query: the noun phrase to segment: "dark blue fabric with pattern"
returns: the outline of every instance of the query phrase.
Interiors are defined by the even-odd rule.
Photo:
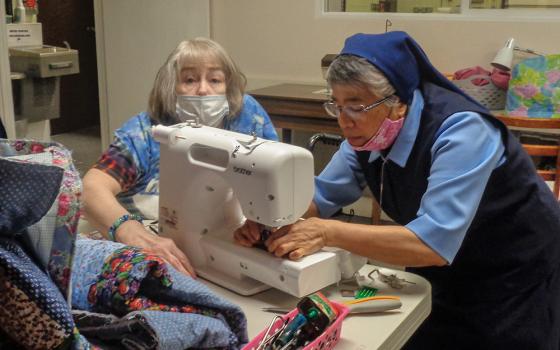
[[[51,319],[55,320],[69,337],[72,333],[74,325],[70,309],[59,290],[45,272],[41,271],[27,255],[14,239],[6,238],[0,238],[0,266],[4,271],[5,277],[21,290],[32,300],[37,304],[42,311],[49,315]]]
[[[40,220],[50,209],[57,197],[63,175],[63,168],[53,167],[7,160],[0,158],[0,267],[3,271],[4,277],[26,294],[45,313],[59,324],[69,337],[72,333],[74,325],[68,305],[59,290],[45,272],[40,269],[30,257],[34,253],[25,251],[20,240],[21,236],[15,236],[15,234],[24,232],[26,228]]]
[[[4,159],[0,159],[0,234],[3,236],[7,234],[12,235],[20,232],[31,225],[39,221],[48,211],[52,205],[58,194],[60,185],[63,175],[63,169],[55,167],[11,161]]]

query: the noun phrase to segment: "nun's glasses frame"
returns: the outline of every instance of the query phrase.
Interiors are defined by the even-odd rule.
[[[339,118],[341,113],[344,112],[348,116],[353,119],[358,119],[363,113],[367,112],[380,105],[392,97],[392,95],[383,98],[371,104],[366,106],[362,105],[355,105],[341,106],[337,105],[334,101],[328,101],[323,104],[323,106],[328,115],[334,118]]]

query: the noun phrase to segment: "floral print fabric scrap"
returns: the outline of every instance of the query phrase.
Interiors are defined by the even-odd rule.
[[[155,284],[161,288],[170,288],[173,283],[168,272],[167,264],[159,257],[145,252],[140,249],[126,246],[118,249],[106,259],[98,281],[89,288],[88,301],[95,306],[94,309],[99,312],[110,312],[117,315],[122,316],[132,311],[149,310],[189,313],[194,313],[212,317],[217,317],[217,312],[211,310],[190,305],[174,305],[155,301],[142,293],[142,283],[147,281],[151,285]]]
[[[512,72],[512,77],[507,95],[506,110],[507,114],[511,116],[543,118],[560,118],[560,54],[556,54],[526,59],[515,66]]]

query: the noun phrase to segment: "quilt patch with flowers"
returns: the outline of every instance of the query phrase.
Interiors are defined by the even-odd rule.
[[[108,325],[96,326],[95,331],[105,342],[122,342],[124,338],[143,342],[161,350],[169,350],[189,348],[215,348],[238,349],[248,342],[247,325],[246,317],[240,308],[216,294],[201,282],[179,272],[160,258],[144,250],[105,240],[94,240],[79,236],[76,242],[76,251],[72,272],[72,308],[98,314],[112,315],[117,318]],[[130,321],[145,331],[139,332],[124,332],[122,328],[130,326]],[[124,344],[120,343],[120,347],[127,348]]]
[[[105,262],[98,280],[90,289],[88,295],[88,301],[95,306],[95,310],[99,312],[110,312],[118,316],[122,316],[132,311],[147,310],[194,313],[216,318],[217,312],[192,305],[186,305],[170,304],[154,300],[144,294],[140,293],[143,282],[153,284],[160,288],[170,288],[172,284],[171,278],[168,272],[167,265],[160,257],[147,253],[137,248],[127,246],[116,250]]]

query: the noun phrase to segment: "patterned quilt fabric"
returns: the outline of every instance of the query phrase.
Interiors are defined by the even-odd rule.
[[[74,308],[98,313],[118,315],[121,321],[113,321],[95,330],[107,332],[105,336],[108,340],[114,333],[111,329],[131,326],[125,320],[134,319],[136,328],[145,323],[153,330],[157,349],[216,348],[235,349],[240,347],[248,341],[246,319],[243,313],[238,307],[219,297],[201,283],[178,272],[159,258],[138,249],[107,241],[98,241],[79,237],[77,241],[72,280],[74,292],[72,302]],[[142,342],[146,342],[146,333],[142,332]],[[125,344],[120,344],[125,348],[136,349]],[[127,340],[134,339],[134,333]]]
[[[65,297],[69,300],[70,272],[75,239],[75,234],[80,212],[79,199],[81,192],[81,181],[78,173],[73,164],[70,152],[61,145],[54,142],[46,143],[24,140],[11,141],[7,140],[0,140],[0,157],[14,165],[10,167],[2,167],[4,179],[2,186],[2,196],[8,196],[2,203],[2,217],[15,225],[10,228],[11,232],[20,232],[25,229],[24,238],[36,256],[38,264],[46,271]],[[51,204],[47,211],[37,216],[27,215],[32,211],[37,210],[41,201],[50,201],[50,197],[46,196],[47,191],[52,198]],[[42,174],[47,172],[61,172],[61,178],[54,187],[52,183],[45,183],[50,179]],[[2,227],[3,232],[8,227]]]
[[[69,152],[56,143],[40,143],[29,141],[16,141],[0,140],[0,328],[17,346],[32,349],[54,349],[62,347],[72,349],[89,348],[89,344],[77,333],[70,312],[68,301],[70,294],[69,285],[70,270],[75,238],[74,234],[79,211],[78,198],[81,187],[78,174],[73,167]]]
[[[560,54],[554,55],[541,56],[527,59],[521,62],[514,67],[508,90],[506,104],[506,113],[511,116],[543,118],[560,118]]]
[[[57,288],[44,272],[39,269],[27,255],[15,240],[1,238],[0,243],[0,280],[4,282],[0,288],[0,319],[3,330],[13,339],[28,349],[53,349],[61,345],[73,335],[73,323],[68,305]]]

